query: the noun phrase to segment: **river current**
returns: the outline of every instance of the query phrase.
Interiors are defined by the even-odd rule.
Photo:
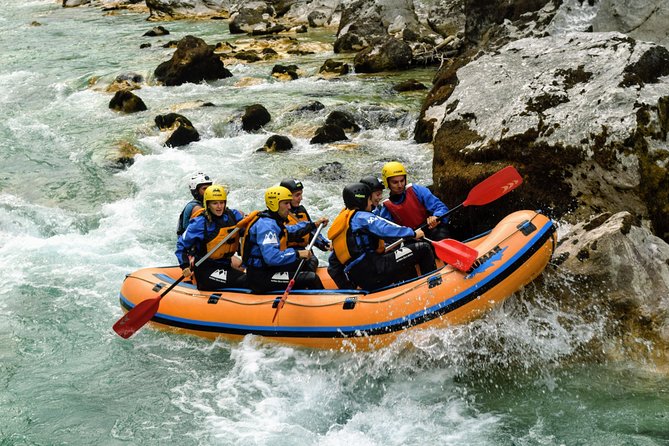
[[[147,15],[125,12],[106,14],[97,8],[64,9],[52,0],[5,1],[0,10],[0,111],[0,272],[0,445],[180,444],[251,445],[669,445],[669,377],[623,347],[616,356],[602,352],[618,342],[607,337],[612,321],[596,308],[586,317],[561,305],[549,290],[570,287],[569,279],[551,272],[484,318],[464,326],[408,333],[387,349],[366,353],[319,351],[267,344],[251,336],[238,343],[211,341],[144,328],[128,341],[115,336],[110,326],[121,316],[117,293],[125,275],[141,267],[174,264],[175,223],[181,207],[189,200],[187,178],[202,169],[230,188],[229,205],[245,211],[262,208],[262,190],[288,176],[304,180],[306,205],[312,215],[334,218],[341,206],[340,192],[343,184],[380,171],[385,160],[397,159],[407,164],[412,182],[431,183],[431,146],[414,144],[411,137],[423,93],[398,95],[390,88],[398,79],[414,77],[428,84],[435,69],[416,70],[396,77],[348,75],[334,81],[315,76],[327,54],[296,56],[280,63],[297,63],[304,75],[291,83],[271,78],[272,63],[226,65],[234,77],[213,82],[170,87],[154,85],[152,71],[174,52],[161,45],[192,33],[211,44],[233,40],[224,21],[183,21],[163,23],[171,35],[155,38],[141,36],[156,24],[145,21]],[[140,73],[146,80],[138,93],[150,110],[126,116],[109,110],[106,88],[119,74]],[[331,110],[353,112],[362,128],[346,145],[310,145],[309,139]],[[200,132],[201,140],[182,149],[166,148],[152,118],[173,111],[186,115]],[[264,133],[243,133],[238,119],[245,105],[261,102],[273,116]],[[127,141],[144,151],[127,170],[114,168],[111,161],[118,146]],[[271,133],[289,135],[295,146],[291,153],[256,153]],[[311,31],[297,36],[302,42],[333,42],[332,34]],[[295,108],[318,100],[327,107],[322,112],[297,112]],[[332,162],[341,162],[341,179],[318,169]],[[197,107],[198,101],[213,102],[214,107]]]

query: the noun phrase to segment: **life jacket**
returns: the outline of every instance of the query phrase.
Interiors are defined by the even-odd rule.
[[[253,244],[248,239],[252,226],[261,218],[269,218],[277,222],[280,229],[279,242],[280,250],[285,250],[287,246],[288,233],[285,227],[285,223],[277,215],[267,211],[260,212],[252,219],[246,227],[245,234],[241,242],[241,247],[242,261],[245,265],[249,265],[248,260],[252,257],[251,250]],[[263,268],[270,268],[266,263],[262,257],[262,255],[258,256],[253,255],[254,259],[259,260],[259,261]]]
[[[305,221],[310,221],[309,215],[304,207],[301,205],[296,208],[292,209],[288,214],[287,221],[286,225],[293,225]],[[306,247],[309,243],[311,235],[309,232],[304,235],[300,237],[291,236],[289,241],[287,239],[287,247],[295,247],[297,248]]]
[[[419,200],[411,184],[406,187],[404,201],[401,203],[394,203],[389,199],[384,200],[382,204],[391,214],[395,223],[412,228],[416,228],[425,222],[429,215],[428,211],[425,207]]]
[[[208,231],[208,226],[209,220],[206,221],[204,227],[204,238],[205,252],[212,250],[218,243],[232,232],[236,227],[236,218],[232,210],[226,208],[224,214],[227,218],[228,226],[221,226],[214,221],[215,227],[213,231]],[[240,244],[240,238],[239,231],[233,235],[209,257],[214,260],[224,258],[230,258],[238,251]],[[198,214],[204,213],[204,209],[202,209]]]
[[[197,216],[197,211],[193,212],[193,210],[196,206],[202,208],[202,202],[194,199],[187,203],[182,210],[179,216],[177,228],[176,232],[178,236],[182,235],[185,231],[189,221]],[[184,214],[187,208],[192,212],[188,217],[184,225],[184,219],[185,215]]]
[[[334,252],[337,258],[342,265],[346,265],[366,254],[361,238],[361,234],[354,233],[350,224],[351,219],[358,210],[353,210],[344,208],[334,220],[328,232],[328,238],[331,240]],[[371,234],[365,234],[371,243],[373,250],[378,253],[383,253],[385,249],[385,245],[383,240]]]

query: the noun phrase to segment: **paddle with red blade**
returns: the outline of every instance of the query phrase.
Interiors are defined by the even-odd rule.
[[[295,279],[299,273],[306,259],[302,259],[297,268],[293,276],[288,285],[281,298],[277,303],[276,309],[272,319],[273,324],[279,312],[284,305],[291,290],[295,283]],[[316,240],[324,226],[322,222],[318,227],[310,243],[306,248],[307,251],[311,251]]]
[[[438,241],[434,241],[424,237],[422,238],[433,245],[436,255],[445,263],[451,265],[461,271],[468,271],[476,260],[478,256],[478,251],[475,249],[459,241],[452,239],[446,239]]]
[[[450,209],[444,214],[438,217],[438,221],[440,221],[461,207],[485,205],[503,196],[516,188],[522,184],[522,178],[516,169],[512,166],[507,166],[479,183],[471,189],[465,201],[462,203]],[[426,222],[417,229],[422,229],[427,226]]]
[[[120,336],[125,339],[131,336],[151,319],[157,313],[161,299],[186,278],[183,274],[178,279],[164,291],[154,298],[142,301],[130,310],[113,325],[113,330]],[[208,258],[228,240],[232,236],[245,226],[254,218],[258,211],[254,211],[237,223],[235,228],[212,249],[194,265],[197,267]]]

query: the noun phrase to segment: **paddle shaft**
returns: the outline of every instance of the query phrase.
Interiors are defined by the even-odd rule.
[[[274,322],[277,316],[279,311],[283,306],[293,286],[294,286],[295,280],[301,269],[303,265],[307,259],[302,259],[299,264],[294,274],[282,296],[278,303],[273,317],[272,322]],[[322,222],[318,227],[315,234],[311,241],[306,248],[307,251],[311,251],[324,225]]]
[[[120,336],[127,339],[151,319],[156,313],[159,307],[160,300],[186,278],[182,271],[182,276],[172,284],[155,298],[142,301],[130,310],[116,322],[113,326],[114,331]],[[236,227],[213,248],[208,252],[196,263],[194,267],[198,267],[226,242],[231,237],[243,227],[245,227],[248,223],[258,212],[254,211],[246,217],[237,223]]]
[[[206,260],[217,250],[231,237],[237,232],[241,229],[238,225],[225,237],[218,243],[208,252],[199,260],[195,263],[194,268],[196,268],[202,264]],[[158,297],[161,298],[175,287],[179,283],[186,277],[182,274],[183,275]],[[241,220],[240,223],[243,221],[245,220]]]
[[[208,252],[199,260],[195,263],[194,268],[198,267],[206,260],[217,250],[231,237],[239,231],[241,227],[236,227],[225,237],[218,243]],[[164,291],[158,296],[158,301],[164,297],[168,293],[179,284],[182,280],[186,278],[182,273],[181,277],[171,285]]]

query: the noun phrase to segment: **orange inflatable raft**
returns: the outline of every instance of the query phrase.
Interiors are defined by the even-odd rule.
[[[556,244],[556,227],[548,217],[533,211],[518,211],[504,218],[492,231],[467,242],[480,253],[472,270],[465,273],[446,265],[431,273],[406,282],[371,292],[359,290],[338,290],[322,266],[318,272],[326,288],[318,291],[293,290],[273,323],[275,307],[284,290],[261,295],[242,289],[209,292],[197,290],[193,284],[182,282],[163,298],[152,322],[156,326],[211,338],[222,337],[236,339],[252,334],[283,343],[326,349],[373,349],[389,344],[404,330],[443,326],[464,323],[478,317],[491,308],[502,303],[506,298],[539,275],[550,260]],[[120,291],[121,305],[126,312],[145,299],[155,298],[158,293],[181,277],[181,270],[175,266],[142,269],[126,276]]]

